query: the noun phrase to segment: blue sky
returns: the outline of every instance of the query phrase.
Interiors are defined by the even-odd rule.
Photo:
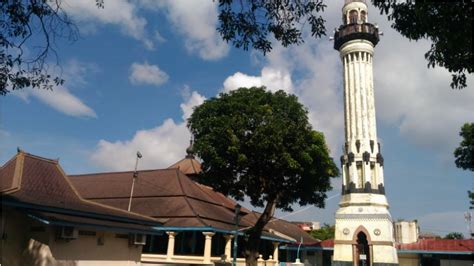
[[[189,137],[184,121],[192,111],[192,107],[221,92],[244,86],[265,85],[270,90],[282,89],[295,94],[308,109],[313,128],[324,132],[334,158],[339,158],[343,141],[342,70],[338,52],[333,49],[328,37],[318,40],[307,37],[303,45],[284,49],[276,44],[270,54],[263,56],[257,52],[238,50],[221,41],[215,30],[217,21],[215,1],[129,1],[123,0],[105,1],[105,9],[97,9],[93,0],[85,1],[66,1],[64,6],[81,30],[81,38],[75,42],[57,40],[56,47],[62,68],[51,67],[51,73],[62,73],[67,83],[51,92],[27,89],[0,98],[0,162],[5,162],[15,154],[17,146],[31,153],[50,158],[58,158],[65,171],[72,174],[102,171],[129,170],[133,168],[136,150],[140,150],[143,155],[139,168],[146,169],[167,167],[184,156]],[[369,21],[377,23],[385,33],[375,51],[374,64],[378,134],[385,160],[385,183],[393,219],[419,219],[422,230],[443,235],[451,231],[468,232],[462,215],[468,208],[467,190],[473,188],[473,173],[455,168],[452,152],[460,140],[458,133],[462,123],[474,121],[474,95],[472,74],[468,78],[468,87],[463,90],[450,90],[450,74],[442,68],[427,69],[424,54],[431,44],[427,41],[410,42],[391,29],[386,19],[370,6]],[[277,212],[278,217],[284,216],[290,220],[316,220],[333,224],[340,193],[340,178],[334,180],[334,190],[328,194],[329,198],[325,210],[296,206],[293,214]],[[327,1],[328,7],[324,14],[329,35],[340,23],[342,1]]]

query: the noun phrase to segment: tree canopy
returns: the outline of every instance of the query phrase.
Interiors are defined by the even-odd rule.
[[[338,169],[330,155],[322,133],[313,130],[308,121],[307,111],[298,101],[296,96],[280,91],[273,93],[261,88],[240,88],[240,89],[219,95],[206,101],[195,109],[188,121],[188,126],[194,138],[194,151],[202,160],[201,182],[211,186],[216,190],[241,201],[247,195],[254,206],[264,207],[264,211],[253,228],[248,232],[249,236],[245,246],[247,251],[245,255],[249,262],[258,259],[258,247],[262,230],[274,214],[275,207],[288,211],[292,210],[291,205],[296,203],[300,205],[314,204],[318,207],[324,207],[326,194],[331,189],[330,178],[338,175]]]
[[[451,88],[462,88],[466,87],[466,73],[472,73],[474,69],[474,59],[472,47],[472,3],[468,1],[440,2],[436,2],[416,1],[412,0],[406,1],[380,1],[372,0],[373,4],[380,9],[381,13],[387,14],[389,19],[393,21],[392,27],[399,32],[405,37],[411,40],[429,39],[432,43],[431,48],[425,53],[425,57],[428,62],[428,67],[440,66],[445,68],[452,73],[452,77]]]
[[[236,47],[246,50],[250,47],[264,53],[270,52],[272,48],[272,37],[286,47],[293,44],[301,44],[304,40],[302,36],[303,24],[309,24],[312,36],[317,38],[325,35],[326,31],[324,24],[325,20],[322,18],[321,14],[326,6],[322,0],[296,0],[284,1],[250,0],[237,1],[229,0],[219,0],[219,14],[218,18],[220,23],[218,30],[224,41],[230,41]]]
[[[464,239],[464,237],[462,233],[456,232],[450,232],[452,233],[448,233],[444,238],[445,239]]]
[[[319,240],[324,241],[322,240],[333,239],[335,236],[335,225],[324,224],[320,229],[314,230],[313,230],[310,232],[311,236]]]
[[[461,129],[460,136],[462,137],[462,141],[460,142],[459,147],[456,148],[454,152],[455,159],[455,163],[457,167],[466,170],[474,171],[474,123],[465,123]]]
[[[55,45],[56,39],[63,38],[74,42],[78,37],[79,32],[77,27],[65,11],[61,8],[62,0],[51,1],[47,0],[7,0],[0,3],[0,95],[6,95],[9,91],[28,87],[50,89],[55,85],[61,85],[64,81],[59,75],[55,76],[48,72],[48,58],[52,53],[58,60]],[[103,0],[96,0],[96,5],[103,8]],[[28,52],[24,51],[28,48]]]

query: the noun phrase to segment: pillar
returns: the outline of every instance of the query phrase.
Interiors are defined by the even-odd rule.
[[[173,256],[174,256],[175,238],[175,237],[177,234],[177,232],[166,232],[168,235],[168,241],[167,252],[166,259],[167,261],[171,261]]]
[[[210,264],[211,262],[210,258],[211,258],[212,237],[216,233],[210,232],[203,232],[203,234],[205,237],[204,256],[204,260],[203,262],[207,264]]]
[[[225,241],[225,253],[224,253],[226,257],[226,261],[228,260],[232,260],[231,250],[232,250],[232,240],[234,236],[232,235],[224,235]]]
[[[279,252],[278,248],[280,243],[278,242],[273,242],[274,249],[273,252],[273,260],[278,263],[279,257]]]

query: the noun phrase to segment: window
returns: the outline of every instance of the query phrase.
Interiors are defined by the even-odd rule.
[[[186,255],[203,256],[204,252],[204,248],[205,238],[201,231],[191,231],[187,232],[181,232],[176,236],[175,241],[175,255]]]
[[[349,16],[349,20],[351,24],[353,23],[357,23],[358,17],[358,12],[356,10],[352,10],[351,12],[350,10]]]
[[[364,23],[368,22],[367,21],[367,15],[365,11],[361,11],[361,15],[360,13],[361,17],[361,21]]]
[[[161,235],[147,235],[147,239],[146,244],[143,248],[143,253],[160,254],[165,254],[167,253],[168,239],[168,235],[165,233]]]
[[[211,255],[219,257],[225,253],[225,247],[226,239],[225,239],[223,234],[221,233],[216,233],[212,238],[212,242]],[[229,258],[228,258],[226,259],[231,259]]]

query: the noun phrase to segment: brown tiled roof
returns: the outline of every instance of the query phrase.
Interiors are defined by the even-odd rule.
[[[95,202],[83,199],[78,193],[59,165],[57,161],[43,158],[22,152],[19,152],[15,157],[0,168],[1,188],[2,201],[6,200],[20,204],[28,204],[25,208],[40,209],[48,208],[48,211],[61,213],[74,211],[78,213],[82,216],[101,217],[100,219],[121,220],[125,219],[131,223],[138,223],[160,225],[159,220],[133,213],[125,211]]]
[[[19,188],[20,175],[18,174],[15,175],[15,171],[17,163],[17,161],[16,157],[13,157],[12,159],[3,165],[0,169],[0,191],[3,192],[15,190]]]
[[[168,219],[163,226],[198,227],[214,227],[218,229],[233,230],[234,216],[233,206],[227,198],[212,193],[209,189],[197,184],[179,170],[170,168],[170,169],[139,171],[135,184],[131,210],[151,217]],[[70,176],[71,180],[84,197],[101,203],[124,209],[128,207],[131,186],[134,172],[120,172],[100,173]],[[247,223],[241,226],[249,226]]]
[[[195,175],[200,174],[202,170],[200,162],[195,159],[193,155],[189,155],[169,167],[167,168],[176,168],[180,170],[182,172],[187,175]]]
[[[288,221],[280,219],[274,218],[268,222],[264,230],[265,230],[281,238],[282,238],[299,242],[303,239],[303,243],[307,244],[311,243],[315,243],[318,241],[312,237],[298,226]],[[257,212],[253,212],[241,218],[246,223],[255,224],[261,214]]]
[[[213,188],[205,185],[200,184],[197,182],[195,183],[206,193],[216,202],[221,204],[225,207],[233,211],[237,203],[237,202],[228,197],[225,196],[221,193],[213,190]],[[246,208],[242,206],[240,212],[246,214],[252,212]]]

